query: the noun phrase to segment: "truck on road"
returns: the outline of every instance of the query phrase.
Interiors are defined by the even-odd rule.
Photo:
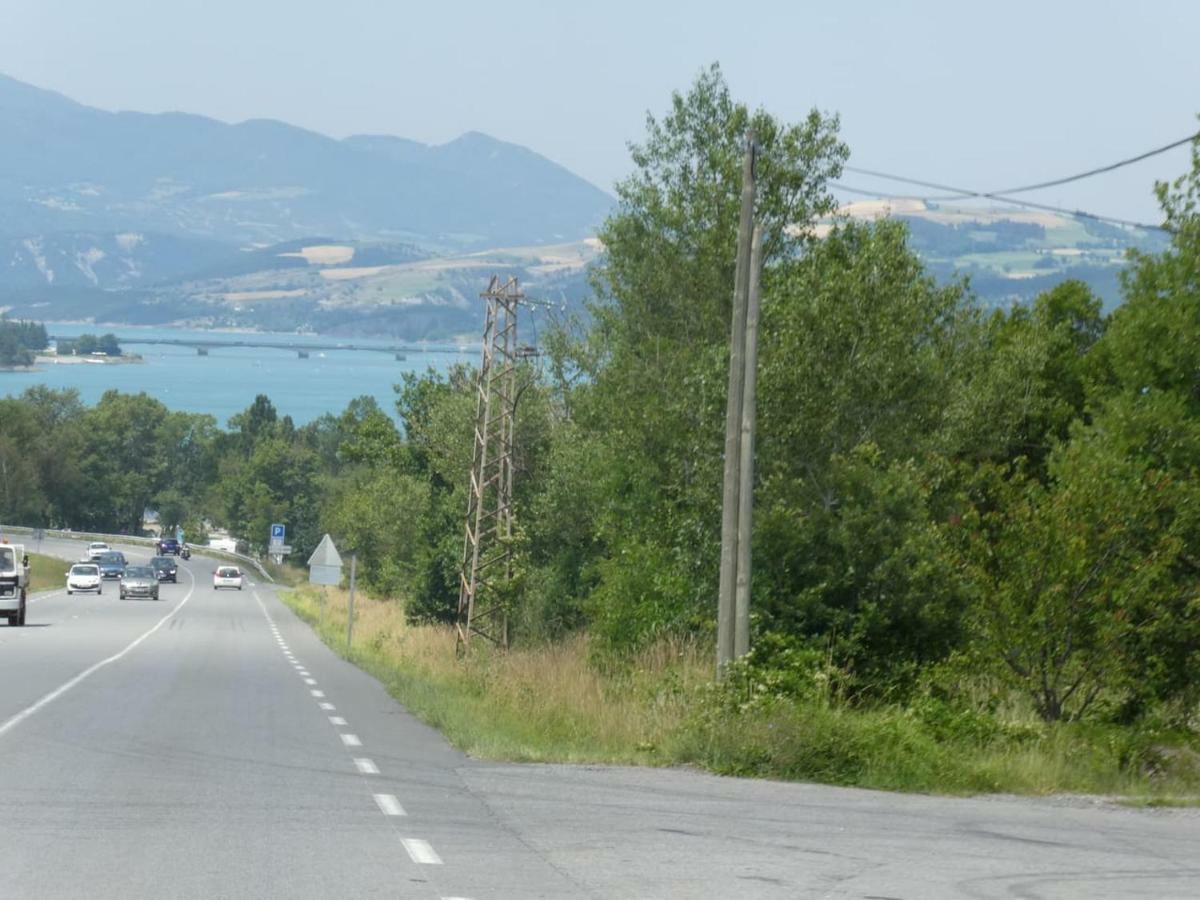
[[[7,544],[0,544],[0,616],[6,617],[10,626],[24,626],[26,618],[27,589],[29,578],[29,561],[23,545]]]

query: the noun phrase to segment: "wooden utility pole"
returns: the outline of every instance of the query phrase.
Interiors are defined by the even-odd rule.
[[[750,263],[755,195],[754,170],[755,139],[752,131],[747,133],[744,160],[731,334],[731,350],[727,407],[722,510],[722,532],[719,581],[717,634],[717,677],[721,678],[735,651],[735,599],[737,582],[741,431],[745,368],[744,358],[748,303]]]
[[[761,302],[762,226],[755,226],[753,233],[749,275],[739,453],[739,507],[737,537],[737,559],[735,599],[734,658],[746,655],[750,648],[750,596],[752,563],[751,559],[754,474],[754,454],[756,419],[756,393],[759,317]]]

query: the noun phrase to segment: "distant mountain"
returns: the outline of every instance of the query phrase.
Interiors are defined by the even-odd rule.
[[[35,241],[57,233],[98,234],[104,242],[129,232],[227,244],[271,244],[318,234],[333,234],[344,240],[402,241],[446,251],[579,240],[594,232],[613,202],[609,195],[531,150],[474,132],[437,147],[389,136],[359,136],[338,140],[273,120],[253,120],[232,125],[196,115],[107,112],[79,104],[65,97],[0,75],[0,240]]]
[[[247,254],[239,253],[236,246],[219,241],[145,232],[100,233],[90,232],[51,232],[27,237],[0,237],[0,289],[60,288],[71,287],[124,288],[152,286],[216,268],[224,271],[244,262]]]
[[[518,277],[527,294],[545,303],[530,314],[532,331],[537,333],[539,318],[579,310],[587,289],[587,270],[602,250],[596,239],[557,245],[541,245],[432,257],[414,245],[397,242],[347,242],[318,237],[253,248],[234,248],[218,243],[200,245],[153,233],[124,233],[111,240],[88,233],[63,233],[36,239],[0,239],[0,262],[11,253],[6,276],[13,287],[0,282],[0,310],[12,318],[42,321],[92,321],[100,328],[128,324],[318,332],[323,334],[391,336],[408,340],[478,339],[482,313],[479,295],[493,274]]]

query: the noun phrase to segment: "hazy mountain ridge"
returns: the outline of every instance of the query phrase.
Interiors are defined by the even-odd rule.
[[[360,136],[337,140],[281,122],[259,119],[233,124],[184,113],[108,112],[84,106],[62,96],[0,75],[0,131],[6,138],[0,157],[0,235],[26,238],[59,231],[102,232],[150,231],[225,241],[273,243],[325,232],[356,240],[400,239],[451,249],[580,239],[593,231],[613,202],[607,194],[533,151],[474,132],[437,147],[397,138]]]
[[[528,295],[576,310],[586,293],[586,270],[601,251],[595,239],[555,246],[519,247],[447,257],[430,257],[411,244],[335,242],[325,238],[287,242],[269,247],[229,251],[218,245],[209,266],[147,288],[122,284],[106,286],[78,276],[78,246],[93,258],[100,253],[85,235],[72,235],[79,243],[58,245],[50,256],[47,243],[33,245],[45,269],[63,259],[76,277],[63,278],[55,271],[55,284],[33,278],[20,287],[0,287],[0,308],[16,319],[92,321],[100,325],[180,325],[344,334],[386,335],[408,340],[474,337],[481,325],[478,296],[492,274],[518,277]],[[148,238],[130,250],[135,259],[138,248],[155,246]],[[109,273],[95,261],[91,272]],[[125,257],[115,262],[132,264]],[[27,257],[32,252],[21,243]]]

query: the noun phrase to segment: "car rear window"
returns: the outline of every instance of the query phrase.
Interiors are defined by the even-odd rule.
[[[237,568],[225,567],[217,569],[217,576],[227,578],[240,576],[240,572]]]
[[[70,574],[82,576],[93,576],[98,574],[98,567],[91,565],[77,565],[72,567]]]

